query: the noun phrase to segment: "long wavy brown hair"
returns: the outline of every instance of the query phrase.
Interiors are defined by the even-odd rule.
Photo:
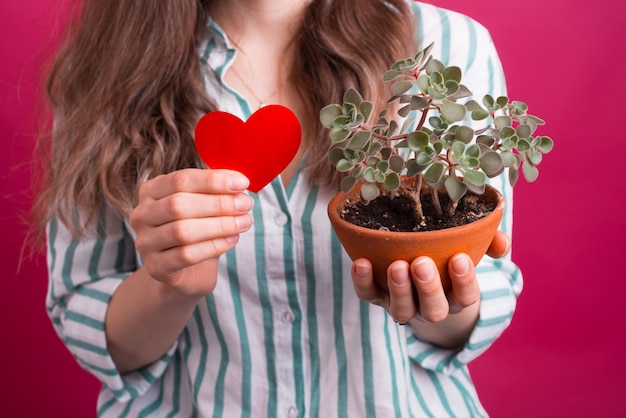
[[[139,184],[149,178],[183,168],[202,166],[193,143],[193,132],[200,115],[217,108],[206,92],[197,48],[206,32],[208,0],[179,0],[175,2],[155,0],[84,0],[77,8],[49,74],[46,91],[55,120],[52,135],[42,136],[46,176],[44,184],[35,202],[34,209],[38,235],[42,234],[47,223],[54,215],[78,237],[93,229],[93,218],[106,204],[124,216],[136,205]],[[339,102],[347,87],[356,87],[368,98],[387,98],[379,75],[394,61],[416,51],[415,26],[408,0],[311,0],[296,39],[296,54],[290,80],[297,89],[310,120],[303,126],[310,139],[306,169],[310,170],[312,181],[317,184],[329,184],[337,180],[335,171],[326,158],[330,144],[325,131],[318,121],[319,109],[331,102]],[[85,215],[77,225],[75,217],[77,207]]]

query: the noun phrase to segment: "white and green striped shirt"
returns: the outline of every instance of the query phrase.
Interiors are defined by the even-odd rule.
[[[48,227],[50,284],[47,305],[55,329],[78,362],[103,382],[97,408],[102,417],[296,417],[342,417],[485,416],[465,365],[489,347],[510,322],[522,284],[520,272],[509,259],[493,260],[486,256],[478,268],[482,295],[480,319],[467,345],[460,351],[445,350],[422,341],[408,326],[398,326],[382,308],[357,300],[350,280],[350,261],[332,232],[325,210],[334,190],[309,186],[306,172],[298,172],[285,189],[278,178],[257,194],[252,193],[254,227],[242,235],[237,247],[221,257],[218,283],[214,292],[199,303],[182,334],[162,359],[143,369],[120,376],[107,351],[104,330],[104,320],[109,299],[121,281],[142,263],[132,244],[134,234],[127,221],[106,210],[99,220],[97,238],[75,241],[63,225],[53,220]],[[477,98],[488,92],[499,96],[505,89],[501,66],[487,30],[469,18],[425,4],[415,3],[421,45],[436,41],[434,55],[461,67]],[[211,21],[208,40],[200,52],[204,63],[217,75],[217,82],[207,77],[207,87],[223,109],[246,119],[251,110],[244,98],[221,81],[236,52],[219,27]],[[511,190],[499,178],[492,183],[504,191],[510,206]],[[511,212],[509,205],[501,228],[511,232]]]

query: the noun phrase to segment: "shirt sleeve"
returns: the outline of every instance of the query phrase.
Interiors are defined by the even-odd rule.
[[[74,238],[66,227],[56,219],[52,219],[47,228],[49,283],[46,306],[56,332],[80,365],[92,374],[122,402],[143,394],[158,377],[163,374],[176,347],[176,342],[160,360],[140,370],[122,375],[118,372],[107,349],[105,333],[105,318],[110,299],[123,280],[138,268],[133,238],[124,220],[108,208],[99,216],[95,233],[82,239]]]
[[[485,255],[475,270],[481,291],[481,302],[478,322],[463,350],[448,350],[437,347],[421,339],[408,327],[408,337],[407,344],[410,358],[426,369],[449,374],[464,366],[488,349],[510,324],[523,283],[521,272],[508,256],[501,259],[493,259]],[[506,95],[506,85],[502,66],[492,39],[488,31],[480,24],[465,15],[414,2],[419,31],[420,43],[424,46],[434,41],[435,45],[432,52],[433,57],[440,59],[448,65],[458,65],[463,71],[463,82],[473,93],[472,99],[481,102],[484,95],[489,94],[495,97]],[[500,229],[507,233],[512,234],[512,211],[513,195],[506,172],[495,178],[490,179],[490,183],[504,194],[506,203]],[[481,122],[468,122],[475,129],[481,127]]]

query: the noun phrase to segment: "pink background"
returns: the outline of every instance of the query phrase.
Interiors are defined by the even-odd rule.
[[[489,352],[472,364],[472,372],[484,403],[493,417],[626,417],[625,383],[626,367],[625,353],[626,275],[619,257],[624,256],[626,175],[618,160],[624,149],[623,127],[624,87],[618,73],[623,73],[626,62],[624,6],[614,0],[603,1],[529,0],[521,2],[441,0],[432,3],[471,15],[490,29],[503,61],[511,95],[525,101],[549,123],[542,132],[556,139],[555,151],[545,158],[537,184],[522,183],[516,188],[514,258],[524,271],[525,287],[512,326]],[[78,367],[56,337],[45,313],[44,300],[47,283],[44,257],[38,256],[18,263],[26,225],[21,220],[28,206],[30,182],[28,164],[32,154],[37,111],[36,92],[40,78],[39,65],[58,27],[66,1],[21,0],[0,2],[0,136],[3,146],[0,168],[0,220],[2,273],[0,280],[0,415],[10,417],[94,417],[97,382]],[[592,202],[576,204],[570,197],[590,197]]]

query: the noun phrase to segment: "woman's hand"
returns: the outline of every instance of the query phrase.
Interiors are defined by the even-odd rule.
[[[367,259],[356,260],[353,264],[352,277],[356,293],[360,299],[382,306],[399,323],[410,323],[422,337],[436,344],[448,347],[457,347],[466,341],[473,328],[478,317],[480,291],[471,259],[465,254],[460,253],[453,256],[448,265],[451,282],[451,290],[446,294],[443,289],[439,273],[433,261],[427,257],[418,257],[410,263],[403,261],[395,261],[388,267],[388,294],[374,284],[371,265]],[[498,230],[487,252],[490,256],[498,258],[507,254],[510,248],[510,238],[504,233]]]
[[[137,234],[135,245],[144,260],[145,266],[150,276],[180,293],[187,295],[203,296],[210,293],[215,287],[217,275],[217,258],[237,244],[239,234],[249,229],[253,221],[249,212],[252,207],[252,199],[243,193],[250,183],[242,173],[226,170],[184,169],[151,179],[142,185],[139,192],[139,203],[130,215],[130,223]]]

